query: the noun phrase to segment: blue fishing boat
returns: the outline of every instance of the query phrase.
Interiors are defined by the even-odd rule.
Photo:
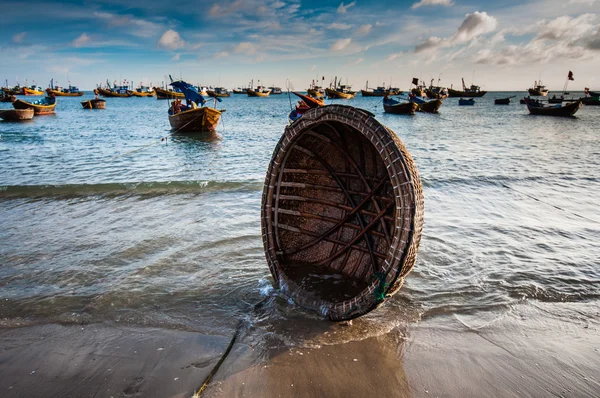
[[[472,98],[467,99],[461,98],[459,100],[459,105],[462,106],[471,106],[475,104],[475,100]]]

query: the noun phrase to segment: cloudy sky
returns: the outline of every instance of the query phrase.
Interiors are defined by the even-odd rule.
[[[2,7],[0,77],[2,84],[30,81],[46,87],[52,77],[64,84],[68,75],[72,83],[88,89],[107,79],[160,83],[167,74],[208,85],[220,84],[230,88],[246,84],[252,79],[285,87],[287,78],[295,89],[304,89],[317,76],[325,76],[327,82],[337,74],[358,89],[368,80],[371,87],[383,82],[406,89],[413,76],[426,80],[441,78],[442,85],[459,87],[461,76],[468,83],[474,82],[489,90],[524,90],[540,77],[552,89],[561,89],[569,70],[574,71],[575,81],[570,84],[570,90],[600,89],[600,0],[381,0],[377,1],[281,0],[234,0],[183,2],[179,8],[171,2],[151,0],[94,0],[54,2],[33,0],[27,3],[5,0]]]

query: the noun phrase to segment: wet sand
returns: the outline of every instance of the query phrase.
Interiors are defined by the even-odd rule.
[[[263,349],[243,338],[236,344],[202,397],[364,397],[377,396],[400,397],[545,397],[550,396],[595,397],[600,389],[600,329],[598,323],[572,318],[541,317],[538,309],[524,307],[509,313],[489,318],[479,315],[471,319],[451,315],[436,317],[379,335],[361,340],[361,336],[354,336],[350,341],[311,345],[312,349],[282,345]],[[229,343],[231,336],[208,336],[190,332],[148,328],[95,325],[75,326],[42,325],[0,330],[0,397],[190,397],[202,383]],[[361,327],[359,318],[352,327],[332,323],[331,332],[349,336]]]

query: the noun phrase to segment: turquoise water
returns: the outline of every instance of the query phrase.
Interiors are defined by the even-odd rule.
[[[149,98],[107,98],[107,110],[82,110],[79,98],[58,98],[57,113],[25,123],[0,123],[0,324],[10,325],[46,322],[115,322],[225,333],[242,317],[275,333],[283,333],[274,325],[319,322],[317,317],[288,304],[273,291],[260,236],[260,202],[264,176],[271,154],[285,127],[290,104],[286,95],[258,99],[235,95],[219,104],[225,111],[216,137],[168,137],[167,102]],[[547,303],[557,317],[565,308],[552,303],[598,303],[600,299],[600,269],[598,245],[600,238],[600,136],[597,130],[600,108],[583,107],[573,119],[530,116],[523,105],[493,106],[493,98],[524,93],[489,93],[472,107],[458,107],[458,99],[446,99],[439,115],[384,115],[380,99],[359,97],[343,103],[367,109],[401,138],[415,159],[423,181],[425,197],[425,221],[419,259],[401,291],[383,307],[364,318],[374,329],[450,314],[481,319],[510,311],[514,305]],[[580,316],[591,320],[598,315],[581,310]]]

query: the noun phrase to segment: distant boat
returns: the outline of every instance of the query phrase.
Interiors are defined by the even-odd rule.
[[[249,88],[246,90],[248,97],[267,97],[271,94],[271,90],[259,84],[255,90],[253,83],[253,79]]]
[[[100,87],[102,86],[97,87],[98,93],[104,97],[131,97],[132,93],[127,85],[111,86],[107,79],[106,87]]]
[[[36,116],[37,115],[42,115],[51,114],[55,113],[56,102],[56,98],[52,97],[45,97],[41,99],[33,102],[29,102],[18,99],[12,104],[15,109],[33,109]]]
[[[483,97],[488,91],[482,91],[479,86],[473,85],[467,88],[464,82],[464,77],[462,81],[463,90],[461,91],[450,88],[448,90],[448,97],[461,97],[470,98]]]
[[[543,105],[540,101],[534,100],[527,100],[526,104],[530,114],[536,115],[555,116],[559,116],[566,117],[573,116],[579,109],[582,105],[582,101],[578,100],[575,102],[569,103],[562,105],[557,104],[555,105]]]
[[[296,95],[301,98],[298,103],[293,110],[289,113],[288,118],[291,124],[292,123],[301,117],[304,113],[313,108],[320,107],[325,105],[321,99],[317,99],[309,96],[301,94],[297,92],[292,92]]]
[[[461,106],[471,106],[475,104],[475,100],[472,98],[467,99],[461,98],[460,97],[458,104]]]
[[[418,97],[410,95],[409,97],[409,101],[414,102],[418,105],[417,111],[428,113],[438,113],[439,109],[443,103],[441,99],[437,99],[427,100],[422,97]]]
[[[282,94],[282,89],[280,87],[276,87],[272,86],[274,87],[269,87],[270,90],[272,95],[277,95]]]
[[[0,110],[0,119],[7,121],[20,121],[31,120],[34,115],[34,108],[29,108],[27,109],[12,109]]]
[[[593,96],[589,97],[584,97],[580,98],[581,101],[583,105],[590,106],[599,106],[600,104],[600,97],[596,96],[597,97]]]
[[[93,99],[81,102],[83,108],[86,109],[105,109],[106,105],[106,100],[102,99]]]
[[[51,79],[50,87],[46,89],[48,95],[54,94],[56,96],[71,96],[69,97],[83,96],[84,92],[80,91],[77,87],[69,84],[68,88],[63,88],[59,86],[54,86],[54,81],[55,80]]]
[[[247,88],[238,87],[238,88],[232,90],[233,93],[236,94],[247,94]]]
[[[325,89],[325,93],[328,98],[335,99],[350,99],[355,98],[356,92],[351,90],[351,86],[349,85],[341,84],[341,79],[339,82],[336,75],[333,85],[330,85],[330,87]]]
[[[158,87],[153,87],[153,89],[156,93],[157,99],[181,99],[185,98],[184,94],[180,92],[176,91],[172,89],[166,89]]]
[[[420,97],[425,97],[427,96],[425,83],[423,81],[423,84],[419,85],[415,84],[415,87],[410,90],[410,92],[413,96]]]
[[[155,90],[151,88],[148,86],[144,86],[142,82],[139,87],[134,90],[131,91],[132,96],[141,97],[154,97],[156,94]]]
[[[186,104],[182,104],[180,99],[173,101],[168,112],[169,122],[174,133],[186,132],[189,133],[214,132],[218,125],[222,111],[205,106],[205,100],[195,87],[188,83],[180,80],[181,81],[173,81],[170,85],[183,92]],[[219,98],[215,98],[215,102],[220,100]]]
[[[313,79],[310,86],[307,90],[307,95],[316,98],[323,98],[325,95],[325,90],[320,86],[316,85],[314,80]]]
[[[3,87],[1,90],[0,88],[0,102],[14,102],[16,99],[16,97],[12,94],[7,93]]]
[[[438,79],[438,86],[434,86],[433,83],[434,79],[431,79],[431,82],[429,87],[425,89],[425,92],[428,98],[433,99],[444,99],[448,97],[448,89],[444,87],[439,86],[440,79]]]
[[[591,91],[587,88],[585,88],[585,93],[586,95],[590,95],[592,97],[600,97],[600,92]]]
[[[498,98],[494,100],[494,104],[497,105],[509,105],[510,103],[510,99],[515,97],[516,96],[512,96],[510,97],[502,98]]]
[[[30,96],[40,96],[44,94],[44,90],[40,87],[35,85],[33,85],[29,87],[23,87],[22,92],[23,95]]]
[[[542,83],[541,79],[540,81],[535,81],[534,84],[533,88],[528,88],[528,92],[530,96],[547,96],[549,91]]]
[[[361,95],[364,97],[379,97],[399,95],[402,94],[402,91],[396,88],[392,88],[390,87],[386,88],[385,86],[379,86],[375,89],[368,88],[368,80],[364,90],[361,89]]]
[[[215,88],[211,90],[207,90],[207,93],[209,97],[230,97],[231,94],[229,92],[226,88],[222,87],[215,87]]]
[[[384,96],[383,101],[384,112],[394,114],[403,114],[414,115],[418,108],[419,107],[417,103],[410,101],[411,102],[402,103],[391,98],[385,97]]]

